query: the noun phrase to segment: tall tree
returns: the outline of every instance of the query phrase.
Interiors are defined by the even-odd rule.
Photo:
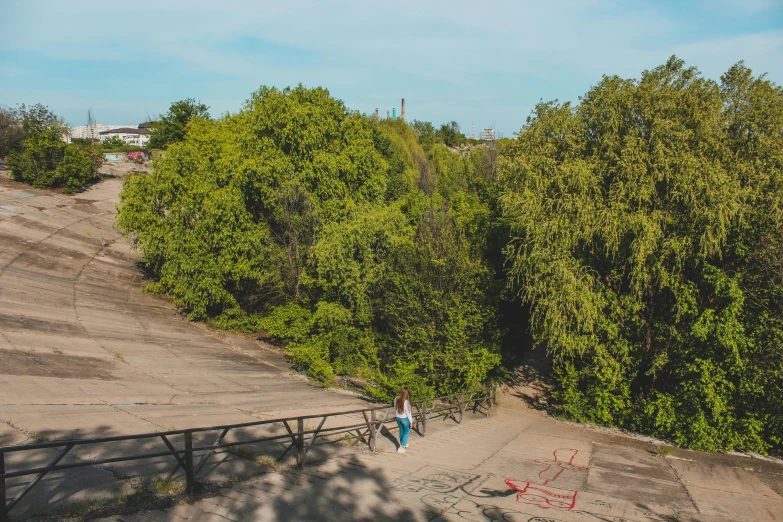
[[[23,138],[24,135],[21,123],[13,110],[6,107],[0,106],[0,158],[5,158],[10,152],[16,148]]]
[[[450,121],[452,122],[442,124],[440,128],[437,132],[437,136],[440,141],[450,147],[458,147],[466,142],[466,138],[461,132],[459,124],[455,121]]]
[[[194,118],[199,118],[210,119],[208,107],[192,98],[174,102],[167,113],[162,116],[152,127],[152,133],[150,137],[149,146],[153,148],[167,148],[170,144],[183,141],[186,135],[187,127],[188,123]]]
[[[766,262],[780,248],[783,148],[782,90],[763,78],[754,78],[741,63],[724,76],[722,86],[704,78],[673,56],[665,65],[643,73],[640,81],[607,76],[584,96],[580,104],[540,103],[501,163],[503,213],[512,225],[513,241],[507,246],[510,278],[533,309],[533,335],[555,358],[558,400],[563,413],[574,419],[641,429],[692,447],[711,450],[741,447],[763,451],[781,447],[783,419],[779,405],[783,375],[783,313],[780,281]]]

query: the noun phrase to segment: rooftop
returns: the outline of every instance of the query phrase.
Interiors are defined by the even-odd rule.
[[[122,133],[133,134],[149,134],[149,131],[145,129],[125,127],[120,128],[112,129],[103,131],[98,134],[102,135]]]

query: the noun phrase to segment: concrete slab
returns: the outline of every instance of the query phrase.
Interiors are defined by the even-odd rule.
[[[697,506],[700,514],[710,517],[722,517],[729,520],[744,521],[778,521],[783,519],[783,502],[775,499],[766,499],[744,493],[732,492],[694,486],[688,486],[688,492]]]
[[[667,459],[676,471],[681,481],[688,487],[699,487],[713,489],[717,492],[726,492],[737,493],[751,497],[761,497],[783,502],[783,498],[771,488],[764,483],[757,474],[737,467],[722,466],[713,464],[707,464],[676,459]]]

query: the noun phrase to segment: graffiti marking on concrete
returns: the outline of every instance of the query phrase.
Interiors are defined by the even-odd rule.
[[[576,506],[577,491],[573,490],[568,490],[534,484],[527,481],[521,481],[505,480],[506,484],[518,492],[516,498],[517,501],[535,506],[544,509],[552,508],[565,511],[570,511]]]
[[[564,471],[577,472],[584,472],[588,470],[588,467],[577,466],[573,465],[573,461],[579,450],[567,448],[561,448],[554,451],[552,460],[544,459],[536,459],[535,462],[544,465],[544,467],[538,476],[543,481],[542,485],[547,485],[558,479]]]
[[[396,479],[393,484],[393,488],[400,491],[411,492],[417,492],[422,490],[426,490],[441,493],[453,492],[478,479],[480,475],[471,474],[457,471],[429,466],[425,467],[410,475]]]
[[[472,500],[451,494],[429,494],[421,498],[422,502],[442,514],[455,515],[461,519],[472,521],[487,520],[493,522],[562,522],[557,519],[546,517],[540,517],[513,509],[502,508],[494,505],[478,503]]]

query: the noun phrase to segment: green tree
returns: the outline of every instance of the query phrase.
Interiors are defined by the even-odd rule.
[[[77,143],[67,144],[63,138],[67,136],[69,130],[62,120],[43,105],[38,104],[28,107],[22,104],[12,112],[15,130],[21,135],[11,147],[7,160],[13,179],[39,187],[63,187],[65,192],[76,192],[96,178],[102,159],[100,152],[94,147]]]
[[[281,90],[265,87],[254,93],[239,113],[216,120],[193,119],[183,142],[172,144],[151,175],[130,175],[123,184],[118,223],[141,251],[145,262],[157,278],[149,289],[169,293],[194,318],[213,318],[219,326],[253,331],[260,328],[286,342],[287,353],[315,379],[328,383],[335,375],[360,375],[370,380],[370,394],[386,399],[403,383],[421,394],[462,390],[478,386],[498,361],[492,295],[485,292],[494,274],[470,241],[484,241],[484,201],[460,193],[468,187],[467,163],[460,156],[437,144],[442,166],[433,166],[411,127],[399,120],[378,121],[351,112],[324,89],[299,87]],[[460,174],[445,172],[452,165]]]
[[[4,158],[13,150],[17,148],[23,137],[23,133],[22,126],[14,111],[5,107],[0,107],[0,158]]]
[[[57,183],[64,187],[66,193],[77,192],[85,186],[96,179],[98,171],[103,161],[103,156],[99,148],[89,145],[76,145],[72,144],[67,146],[64,150],[63,158],[56,167],[56,175]]]
[[[438,137],[437,132],[431,122],[420,121],[418,120],[414,120],[410,125],[417,134],[419,144],[426,150],[428,150],[438,142]]]
[[[607,76],[584,96],[578,106],[553,102],[539,104],[500,164],[503,213],[510,223],[513,238],[506,248],[510,278],[532,310],[533,337],[555,357],[556,393],[562,413],[573,419],[642,430],[697,449],[781,449],[781,381],[783,374],[783,313],[779,273],[768,263],[781,246],[783,95],[780,88],[738,64],[724,76],[722,86],[704,78],[673,56],[665,65],[643,73],[639,81]]]
[[[208,107],[192,98],[172,103],[168,112],[152,125],[152,132],[150,136],[149,147],[163,150],[173,143],[184,141],[186,135],[188,123],[195,118],[210,119]]]
[[[106,139],[101,142],[102,149],[109,150],[116,149],[120,149],[127,146],[126,142],[118,136],[114,135]]]
[[[461,133],[459,124],[454,121],[442,124],[437,133],[438,140],[450,147],[457,147],[465,143],[466,143],[466,137]]]

